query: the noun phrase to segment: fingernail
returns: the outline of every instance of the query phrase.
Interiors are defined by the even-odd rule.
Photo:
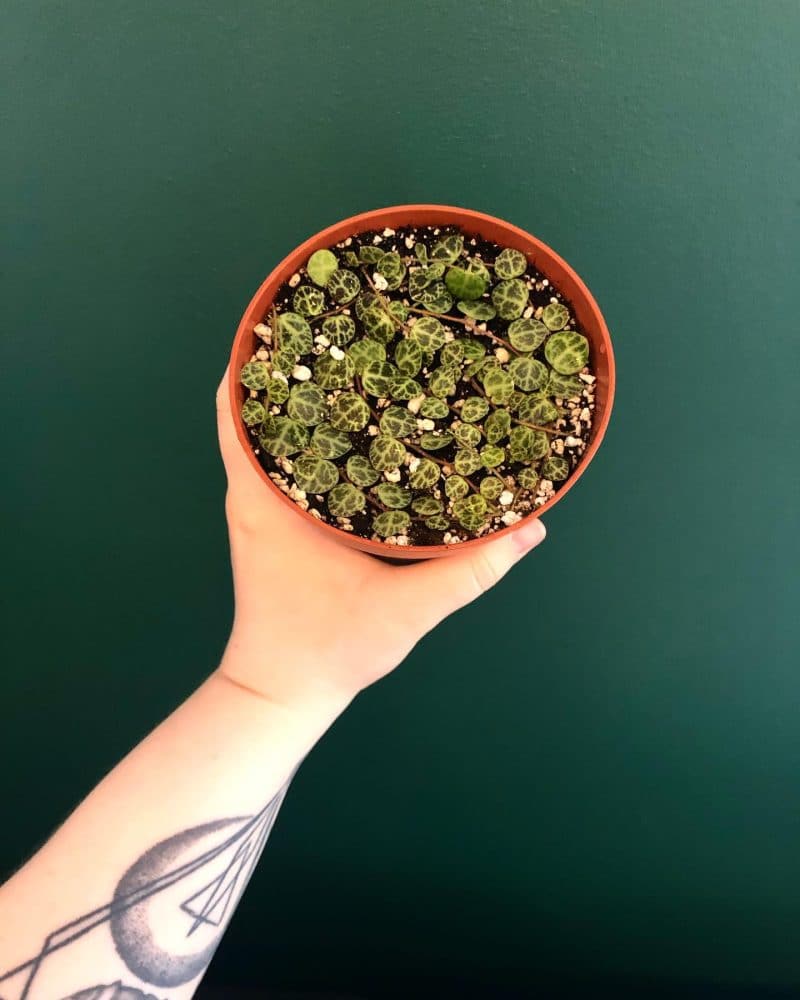
[[[524,554],[544,540],[546,534],[546,530],[544,525],[539,518],[529,518],[529,520],[513,534],[513,539],[516,547],[519,552]]]

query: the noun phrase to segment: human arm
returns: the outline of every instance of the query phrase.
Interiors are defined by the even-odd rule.
[[[220,667],[101,782],[32,859],[0,889],[0,999],[5,1000],[109,1000],[113,997],[183,1000],[193,995],[264,845],[292,774],[309,750],[358,692],[393,669],[428,629],[495,583],[545,533],[538,519],[479,548],[428,563],[394,567],[330,541],[266,491],[238,442],[222,386],[218,398],[220,444],[228,478],[227,511],[235,591],[235,621]]]

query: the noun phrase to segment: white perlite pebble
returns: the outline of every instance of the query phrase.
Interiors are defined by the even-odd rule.
[[[391,228],[388,227],[383,230],[383,234],[381,234],[385,237],[389,237],[395,235],[395,230]]]
[[[300,283],[301,278],[299,273],[296,273],[291,276],[288,283],[290,287],[295,287]]]
[[[435,423],[433,419],[428,418],[424,418],[417,421],[418,425],[422,431],[431,431],[435,429]]]
[[[521,515],[514,511],[507,511],[502,515],[501,520],[507,527],[517,523],[521,520]]]
[[[271,337],[271,328],[267,325],[263,323],[258,323],[254,328],[254,333],[258,336],[263,338],[267,338]]]
[[[329,350],[330,355],[336,360],[343,360],[345,356],[345,353],[342,349],[335,345],[332,345]]]
[[[322,334],[318,334],[314,339],[315,343],[324,347],[330,347],[330,340],[326,336]]]
[[[273,370],[272,377],[288,385],[288,379],[286,375],[282,372],[277,370]]]
[[[542,280],[542,284],[544,287],[548,287],[549,286],[549,282],[546,278]]]
[[[399,546],[406,546],[409,544],[409,540],[407,536],[403,535],[398,535],[400,536],[396,536],[396,544]]]
[[[375,235],[372,241],[374,245],[378,245],[378,244],[382,243],[382,237],[379,235]]]
[[[322,520],[321,512],[314,508],[312,508],[307,512],[317,520]]]
[[[378,272],[374,272],[372,278],[374,284],[377,290],[384,291],[388,289],[388,282],[386,278]]]
[[[348,237],[345,241],[344,245],[349,247],[352,243],[352,237]]]
[[[368,427],[368,436],[377,436],[379,433],[379,428],[373,424]]]
[[[421,458],[418,456],[413,456],[408,463],[408,468],[411,473],[415,472],[421,463]]]
[[[593,384],[596,380],[595,376],[587,373],[580,373],[578,377],[583,381],[588,384]]]
[[[534,310],[532,304],[524,310],[523,317],[526,318],[530,318],[533,314]]]
[[[407,236],[404,241],[406,248],[410,250],[414,247],[415,241],[414,236]]]
[[[277,405],[273,405],[270,410],[270,414],[276,415],[280,414],[281,411],[279,406]]]
[[[261,348],[256,351],[256,357],[258,360],[265,361],[269,359],[269,352],[265,348]]]
[[[506,349],[502,347],[498,347],[494,352],[496,357],[501,364],[507,363],[510,359],[510,354]]]
[[[384,477],[388,482],[392,483],[396,483],[400,481],[401,477],[401,473],[399,467],[393,470],[389,470],[384,472]]]
[[[500,495],[498,498],[498,501],[501,506],[507,506],[511,504],[515,495],[511,491],[505,490]]]
[[[583,443],[582,442],[581,439],[571,435],[566,437],[565,444],[568,447],[576,447]]]
[[[591,419],[591,415],[590,411],[588,407],[584,407],[581,411],[579,416],[581,421],[588,423]]]
[[[426,397],[425,395],[419,395],[421,396],[414,397],[407,402],[407,407],[411,413],[416,414],[418,413]]]
[[[307,366],[301,365],[296,365],[291,374],[294,379],[298,381],[307,381],[311,379],[311,371]]]

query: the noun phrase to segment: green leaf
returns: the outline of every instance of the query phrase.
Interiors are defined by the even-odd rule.
[[[287,412],[290,417],[307,426],[313,426],[321,423],[327,416],[328,405],[325,393],[313,382],[308,381],[295,384],[291,389],[287,406]]]
[[[402,442],[391,436],[382,433],[372,439],[369,452],[369,457],[372,464],[378,471],[389,471],[399,467],[404,461],[406,454],[406,449]]]
[[[276,416],[265,421],[259,439],[260,446],[269,454],[275,457],[282,456],[289,456],[301,451],[308,445],[309,435],[305,427],[297,421],[285,416]]]
[[[423,394],[422,386],[416,381],[408,376],[400,375],[396,375],[392,380],[389,393],[391,399],[404,401],[409,400]]]
[[[500,252],[495,261],[495,274],[502,279],[511,279],[523,274],[527,268],[527,259],[523,253],[516,249],[506,248]]]
[[[422,458],[419,464],[414,471],[409,474],[409,484],[414,489],[429,489],[436,485],[439,480],[441,473],[441,468],[437,463],[428,458]]]
[[[473,494],[454,501],[452,505],[453,514],[465,530],[476,533],[484,526],[488,518],[489,508],[486,499],[479,494]]]
[[[469,476],[480,469],[483,463],[479,453],[475,448],[462,448],[457,450],[454,460],[454,467],[457,472],[464,476]]]
[[[474,423],[483,419],[490,410],[489,402],[482,396],[470,396],[465,398],[460,411],[460,416],[461,420],[467,423]]]
[[[435,243],[431,250],[430,256],[432,260],[448,264],[452,264],[460,255],[463,249],[463,236],[460,234],[452,234],[442,238]]]
[[[240,381],[246,388],[254,390],[262,390],[266,387],[270,379],[270,371],[266,362],[260,361],[252,361],[243,365],[240,372]]]
[[[488,501],[492,502],[496,501],[505,489],[505,484],[501,479],[490,475],[485,478],[480,482],[479,487],[480,492]]]
[[[419,301],[428,286],[432,281],[426,268],[413,268],[409,271],[408,280],[408,289],[409,295],[412,300]]]
[[[374,245],[365,245],[360,247],[358,252],[360,260],[365,263],[376,264],[380,261],[383,256],[385,251],[382,250],[380,246]]]
[[[509,435],[509,458],[516,462],[530,462],[545,456],[549,451],[549,442],[547,434],[523,425],[518,425],[513,427]]]
[[[442,502],[434,497],[429,495],[424,495],[414,499],[411,505],[412,509],[415,513],[425,517],[430,517],[442,512],[443,508]]]
[[[343,251],[342,257],[345,264],[350,268],[358,268],[361,262],[357,254],[350,250]]]
[[[491,402],[496,405],[502,405],[509,400],[514,390],[514,381],[510,372],[498,367],[490,367],[482,374],[482,384]]]
[[[423,243],[417,242],[414,246],[414,252],[417,259],[421,264],[426,265],[428,261],[427,248]]]
[[[579,371],[587,364],[589,357],[589,342],[583,335],[574,331],[564,331],[559,333],[554,333],[548,340],[545,346],[545,356],[552,367],[559,373],[563,375],[570,375]]]
[[[557,419],[560,412],[551,400],[545,396],[526,396],[518,410],[519,419],[540,425],[549,423]]]
[[[526,466],[520,470],[517,476],[517,482],[519,486],[529,490],[534,490],[538,486],[539,476],[537,469],[533,466]]]
[[[293,297],[292,302],[295,312],[305,317],[313,317],[324,311],[325,301],[324,293],[318,288],[306,285],[301,285],[296,290]]]
[[[464,361],[473,362],[482,359],[486,354],[486,347],[483,341],[473,338],[466,338],[458,341],[462,347]]]
[[[497,409],[488,416],[484,424],[484,433],[489,444],[496,444],[508,436],[512,425],[511,415],[508,410],[502,409]]]
[[[449,445],[453,440],[453,434],[448,431],[442,430],[427,432],[422,434],[419,440],[420,447],[428,451],[434,451],[439,450]]]
[[[542,319],[546,327],[552,331],[557,331],[562,329],[567,325],[570,316],[569,311],[565,305],[557,302],[558,303],[550,303],[544,307],[542,314]]]
[[[324,318],[322,325],[322,333],[332,344],[341,347],[351,342],[356,330],[355,323],[350,316],[342,314],[339,314]]]
[[[388,309],[390,313],[396,317],[400,322],[405,323],[408,317],[408,308],[402,301],[394,300],[389,303]]]
[[[328,492],[339,482],[339,471],[333,463],[322,458],[311,455],[305,455],[296,459],[293,464],[293,475],[297,487],[307,493],[316,494],[323,494]]]
[[[456,474],[448,477],[445,481],[444,487],[447,497],[453,500],[459,499],[468,495],[470,491],[470,486],[466,479],[460,475]]]
[[[527,396],[525,393],[515,389],[511,396],[505,405],[512,413],[516,412]]]
[[[556,455],[551,455],[542,463],[541,472],[542,477],[555,481],[560,481],[566,479],[569,473],[569,465],[568,461],[565,457]]]
[[[482,441],[482,434],[480,428],[473,424],[465,423],[460,423],[455,426],[454,432],[455,438],[458,444],[463,447],[476,447]]]
[[[480,274],[466,268],[458,266],[453,266],[446,272],[445,283],[447,288],[454,298],[464,300],[477,300],[486,292],[487,282]]]
[[[398,485],[386,482],[382,483],[375,487],[373,491],[381,503],[385,506],[392,509],[401,509],[406,507],[411,503],[412,495],[410,491]]]
[[[345,392],[336,397],[330,408],[330,423],[335,429],[348,432],[356,432],[363,429],[368,423],[371,415],[369,406],[360,394],[353,392]]]
[[[539,320],[531,318],[519,318],[510,323],[508,330],[508,339],[512,346],[517,350],[523,353],[532,353],[543,343],[549,334],[547,327]]]
[[[368,487],[372,485],[380,478],[380,474],[366,457],[362,455],[356,454],[348,458],[346,464],[346,472],[349,479],[356,485],[360,487]]]
[[[365,390],[376,397],[387,397],[390,391],[391,383],[398,371],[389,362],[370,362],[364,369],[362,375],[362,382]]]
[[[248,426],[254,426],[262,423],[266,415],[266,411],[262,403],[252,397],[244,401],[241,412],[243,422]]]
[[[494,318],[497,314],[496,309],[488,302],[483,300],[475,301],[459,300],[457,303],[457,308],[462,314],[478,321],[488,321]]]
[[[551,371],[547,388],[548,393],[563,399],[571,400],[575,398],[580,397],[585,387],[583,382],[579,378],[569,375],[564,375],[555,371]]]
[[[327,498],[328,512],[335,517],[350,517],[364,510],[367,502],[364,493],[359,489],[349,483],[340,483],[331,489]]]
[[[464,351],[463,342],[459,340],[455,340],[444,343],[440,351],[440,360],[443,365],[452,365],[455,372],[460,374],[461,363],[464,356]]]
[[[374,518],[372,526],[375,533],[384,538],[404,533],[412,522],[407,512],[398,510],[390,510],[381,513]]]
[[[410,330],[410,340],[416,343],[423,352],[434,352],[445,344],[445,329],[441,322],[434,317],[422,316],[415,321]]]
[[[318,356],[314,365],[314,379],[321,388],[327,390],[350,387],[355,371],[355,367],[350,355],[346,353],[343,359],[336,359],[328,352]]]
[[[331,275],[338,267],[338,261],[334,253],[327,249],[321,249],[314,252],[309,259],[307,266],[307,272],[312,281],[319,286],[325,287]]]
[[[281,372],[286,375],[290,375],[294,368],[298,357],[297,353],[292,350],[277,349],[273,351],[272,360],[273,371]]]
[[[422,402],[419,413],[422,417],[432,419],[446,419],[450,414],[449,406],[445,400],[435,397],[428,397]]]
[[[381,306],[363,312],[362,325],[366,334],[371,338],[377,340],[383,344],[388,344],[394,339],[397,328],[389,313]]]
[[[379,426],[382,433],[394,437],[400,438],[407,437],[415,433],[417,429],[416,419],[410,411],[402,407],[390,406],[381,415]]]
[[[422,365],[423,352],[421,346],[416,340],[406,339],[402,339],[397,344],[394,355],[395,363],[400,372],[413,377],[418,373]]]
[[[540,361],[529,356],[520,356],[513,359],[509,364],[507,369],[508,373],[513,379],[516,386],[523,391],[530,392],[542,387],[546,382],[548,375],[547,367]]]
[[[451,525],[449,518],[443,514],[439,514],[426,518],[424,525],[430,529],[436,531],[447,531]]]
[[[435,397],[444,398],[449,395],[455,394],[457,388],[455,380],[450,370],[444,367],[440,367],[431,372],[428,377],[428,386],[429,390]]]
[[[322,423],[317,426],[312,434],[310,446],[316,455],[325,459],[334,459],[340,457],[352,449],[352,443],[348,434],[335,428],[329,423]]]
[[[386,350],[383,344],[376,340],[370,338],[356,341],[349,346],[348,353],[354,365],[357,372],[362,373],[367,365],[371,363],[380,363],[386,360]]]
[[[298,313],[292,312],[286,312],[279,315],[277,322],[279,348],[283,351],[290,351],[297,356],[304,355],[311,352],[313,345],[313,338],[311,328],[305,318]]]
[[[330,275],[327,284],[327,290],[331,297],[340,305],[352,301],[360,292],[361,286],[358,276],[354,271],[344,268],[339,268]]]
[[[501,318],[507,320],[513,320],[521,316],[528,303],[528,290],[525,282],[517,278],[502,281],[492,290],[492,302]]]
[[[420,297],[421,303],[430,311],[439,314],[447,313],[453,306],[453,299],[443,282],[436,281],[425,289]]]
[[[480,454],[483,466],[488,469],[494,468],[502,464],[505,460],[505,449],[500,446],[492,444],[487,444],[481,449]]]
[[[386,280],[390,290],[397,289],[402,283],[405,277],[406,269],[401,257],[398,253],[392,251],[383,254],[377,266],[377,270]]]

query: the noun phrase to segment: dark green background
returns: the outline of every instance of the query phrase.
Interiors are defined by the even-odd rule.
[[[189,2],[12,2],[3,15],[4,207],[2,429],[5,522],[0,871],[16,866],[91,785],[214,666],[227,634],[231,602],[212,399],[240,313],[267,270],[304,237],[345,215],[390,203],[429,201],[467,205],[508,218],[551,244],[581,272],[606,313],[618,357],[619,395],[607,442],[581,485],[547,518],[549,541],[488,597],[447,622],[390,678],[358,699],[300,771],[265,859],[211,971],[210,980],[414,995],[449,977],[473,977],[483,997],[508,986],[553,980],[800,985],[800,693],[797,657],[797,316],[800,8],[796,2],[588,2]]]

